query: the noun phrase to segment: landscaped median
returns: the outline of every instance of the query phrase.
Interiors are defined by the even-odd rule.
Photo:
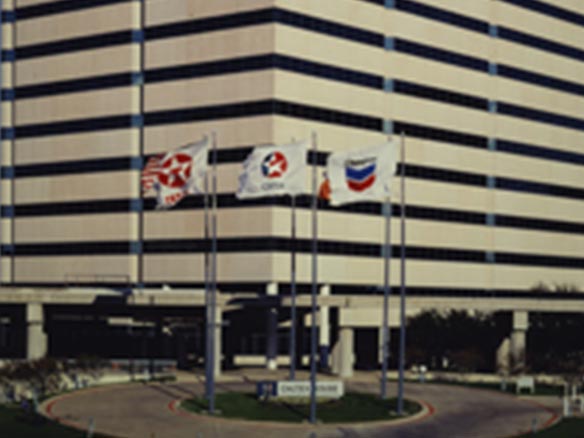
[[[27,408],[19,407],[12,405],[0,405],[0,436],[14,438],[86,438],[87,432],[70,428],[48,420]],[[93,438],[106,438],[104,435],[94,434]]]
[[[534,434],[530,433],[517,438],[584,438],[584,418],[569,418],[563,420],[550,428]]]
[[[388,421],[414,415],[422,411],[422,406],[416,402],[405,400],[404,405],[404,416],[397,415],[397,399],[383,400],[376,396],[370,394],[356,393],[347,393],[338,400],[322,401],[318,403],[317,412],[319,422],[326,423],[355,423],[377,421]],[[220,411],[220,417],[225,418],[256,421],[265,421],[295,423],[306,422],[309,417],[310,407],[308,403],[304,403],[273,399],[269,400],[263,400],[251,393],[228,392],[217,394],[216,399],[216,410]],[[205,414],[208,409],[207,401],[201,397],[182,401],[181,409],[198,414]]]

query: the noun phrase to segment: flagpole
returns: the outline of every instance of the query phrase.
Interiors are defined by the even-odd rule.
[[[209,252],[210,248],[209,231],[209,176],[207,171],[205,175],[204,186],[205,191],[204,196],[204,236],[205,242],[204,265],[205,297],[206,321],[205,340],[205,393],[207,400],[210,400],[211,394],[211,380],[212,368],[210,359],[211,357],[211,340],[210,336],[212,328],[211,321],[212,321],[210,307],[211,302],[210,295],[210,256]]]
[[[290,330],[290,343],[289,341],[290,348],[289,352],[290,362],[289,380],[295,380],[296,356],[296,196],[291,194],[291,237],[292,241],[291,256],[291,315],[290,319],[291,323]]]
[[[391,198],[387,197],[383,207],[385,219],[385,244],[383,253],[384,255],[384,293],[383,306],[382,329],[382,369],[381,392],[381,399],[387,399],[387,377],[389,352],[390,332],[389,334],[388,321],[389,317],[388,312],[390,290],[389,281],[389,277],[391,254],[391,245],[390,241],[391,227]]]
[[[139,112],[142,120],[139,129],[139,151],[141,160],[144,160],[145,138],[144,118],[145,108],[145,83],[144,78],[146,66],[145,59],[145,39],[142,39],[139,47],[140,57],[140,73],[141,79],[139,87]],[[138,268],[137,277],[138,287],[143,293],[144,283],[144,235],[145,221],[144,206],[145,202],[144,195],[144,190],[140,187],[140,208],[138,216],[138,236],[140,244],[140,248],[138,256]],[[140,28],[141,32],[145,32],[146,22],[146,2],[141,2],[139,15],[140,17]],[[143,167],[145,162],[141,162]],[[141,181],[141,172],[140,174],[140,183]]]
[[[210,358],[210,365],[209,408],[209,413],[214,416],[215,410],[215,378],[214,369],[215,365],[216,323],[216,300],[217,278],[217,144],[216,133],[212,132],[212,151],[213,155],[212,166],[212,205],[211,228],[212,235],[211,250],[211,288],[210,292],[211,298],[211,304],[210,308],[211,314],[211,328],[210,339],[211,343]]]
[[[317,137],[315,131],[312,134],[312,172],[312,243],[312,283],[311,300],[312,304],[311,315],[311,341],[310,370],[310,423],[316,424],[316,363],[317,341],[316,323],[317,297],[317,253],[318,249],[317,236]]]
[[[405,138],[403,130],[400,137],[401,143],[401,179],[400,183],[401,187],[400,193],[401,206],[400,210],[401,218],[401,276],[400,299],[400,338],[399,361],[398,401],[397,411],[399,415],[403,415],[404,395],[404,379],[405,357],[406,327],[405,329],[406,295],[406,282],[405,278],[406,274],[406,262],[405,245],[406,235],[405,212]]]
[[[289,353],[290,361],[289,380],[295,381],[296,365],[296,320],[297,316],[296,299],[297,292],[296,275],[296,195],[291,193],[291,238],[292,242],[291,253],[291,308],[290,322],[291,320],[290,332]],[[295,138],[292,138],[292,143],[295,143]],[[303,160],[307,160],[305,156]]]

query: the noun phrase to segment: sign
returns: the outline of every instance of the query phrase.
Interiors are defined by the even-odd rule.
[[[310,381],[264,381],[257,384],[257,397],[278,398],[310,398]],[[316,398],[340,399],[344,394],[344,385],[342,381],[320,381],[316,383]]]
[[[528,390],[533,394],[535,391],[535,382],[533,377],[529,376],[521,376],[517,379],[516,388],[516,392],[519,394],[523,388]]]

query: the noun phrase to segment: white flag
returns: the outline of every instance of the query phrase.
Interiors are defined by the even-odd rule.
[[[372,201],[382,201],[391,195],[391,179],[396,170],[397,150],[393,143],[389,142],[381,145],[353,151],[332,153],[328,158],[327,165],[327,172],[330,183],[330,193],[331,205],[340,205],[353,202]]]
[[[306,164],[307,142],[301,142],[278,146],[264,146],[256,147],[244,162],[243,171],[239,178],[239,187],[237,194],[237,199],[243,199],[282,195],[295,195],[305,192],[306,176]]]
[[[202,141],[185,146],[169,152],[162,156],[152,157],[146,165],[142,173],[142,188],[146,192],[153,188],[157,193],[157,209],[168,209],[175,205],[188,194],[204,193],[204,182],[207,170],[208,140],[206,136]]]

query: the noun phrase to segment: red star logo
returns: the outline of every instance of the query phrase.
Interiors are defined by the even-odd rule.
[[[173,188],[180,188],[184,186],[190,178],[191,174],[191,156],[187,154],[178,153],[169,157],[162,163],[158,178],[160,184]]]

